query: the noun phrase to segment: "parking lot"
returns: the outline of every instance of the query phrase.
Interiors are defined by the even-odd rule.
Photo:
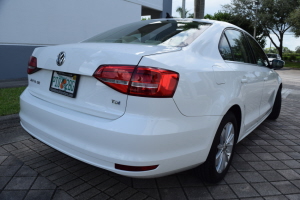
[[[169,176],[155,179],[134,179],[118,175],[108,171],[94,167],[74,159],[59,152],[33,138],[24,131],[19,124],[19,119],[17,115],[0,117],[0,199],[41,199],[45,200],[50,199],[124,199],[139,200],[162,199],[179,200],[190,199],[288,199],[300,199],[300,96],[300,70],[283,69],[278,71],[283,80],[283,88],[282,93],[283,101],[281,115],[276,121],[267,120],[263,123],[241,142],[237,146],[233,162],[225,179],[217,185],[210,185],[203,182],[196,177],[193,170],[186,171]]]

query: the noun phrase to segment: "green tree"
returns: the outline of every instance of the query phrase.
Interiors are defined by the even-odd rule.
[[[283,54],[288,53],[293,53],[293,51],[292,51],[287,47],[283,47]]]
[[[141,21],[142,19],[142,21],[146,20],[150,20],[152,18],[148,17],[142,17]]]
[[[296,54],[297,53],[300,53],[300,46],[297,46],[295,49]]]
[[[189,13],[189,10],[185,10],[185,16],[187,16],[187,18],[194,18],[194,13]],[[177,11],[180,16],[182,19],[182,13],[183,11],[182,7],[178,7],[176,10],[176,13]]]
[[[176,10],[176,12],[178,12],[181,18],[185,18],[183,16],[183,11],[182,7],[178,7]],[[185,10],[185,16],[187,16],[189,12],[188,10]]]
[[[267,53],[276,53],[277,55],[278,52],[276,48],[274,47],[269,47],[271,48],[266,48],[263,50]]]
[[[188,17],[186,18],[194,18],[194,13],[188,13]]]
[[[214,20],[223,21],[233,24],[245,30],[249,33],[253,33],[254,29],[253,25],[252,27],[252,22],[250,19],[244,18],[242,19],[239,15],[235,15],[232,13],[219,11],[213,15],[208,14],[203,17],[206,19],[210,19]],[[264,35],[264,31],[262,27],[258,25],[257,29],[257,33],[255,38],[262,48],[264,48],[266,44],[266,36]]]
[[[295,35],[296,37],[300,37],[300,8],[299,8],[295,10],[290,14],[290,17],[288,21],[291,25],[291,30]]]
[[[253,4],[253,0],[232,0],[231,4],[224,5],[223,7],[226,11],[234,14],[241,17],[241,19],[248,19],[252,21],[252,26],[254,27],[256,23],[263,28],[264,35],[268,37],[277,49],[282,58],[283,47],[283,43],[284,33],[292,26],[289,22],[291,19],[290,14],[294,12],[298,7],[299,9],[300,1],[298,0],[259,0],[259,4],[257,8],[257,15],[256,12],[256,5]],[[271,33],[275,35],[279,43],[279,45],[275,42],[271,36]]]

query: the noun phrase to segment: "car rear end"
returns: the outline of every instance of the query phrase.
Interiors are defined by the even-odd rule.
[[[28,69],[29,85],[22,95],[20,100],[21,108],[20,114],[21,124],[25,130],[38,139],[64,153],[85,162],[120,174],[135,177],[155,177],[172,173],[196,166],[206,159],[208,147],[206,134],[199,134],[199,129],[205,133],[216,131],[211,129],[215,122],[211,117],[185,117],[178,109],[173,98],[181,75],[171,69],[163,69],[156,66],[139,66],[140,61],[147,55],[164,54],[168,59],[169,53],[181,51],[180,47],[158,46],[149,46],[132,44],[94,43],[88,43],[37,48],[30,59]]]

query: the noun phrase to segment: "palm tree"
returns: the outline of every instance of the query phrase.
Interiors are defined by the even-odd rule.
[[[199,19],[203,19],[204,17],[205,1],[206,0],[194,0],[194,14],[195,12],[194,18]]]
[[[185,18],[187,15],[189,11],[187,10],[185,10],[185,15],[183,15],[183,11],[182,7],[178,7],[176,10],[176,12],[178,12],[181,18]]]

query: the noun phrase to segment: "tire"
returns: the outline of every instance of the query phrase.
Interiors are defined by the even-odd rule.
[[[279,117],[281,109],[282,98],[281,93],[281,87],[280,87],[277,92],[274,103],[272,110],[272,111],[268,117],[268,119],[275,120]]]
[[[235,116],[232,112],[228,112],[223,118],[219,126],[214,139],[207,159],[203,164],[196,168],[196,172],[199,177],[206,182],[211,183],[216,183],[222,180],[225,176],[230,166],[233,157],[235,145],[237,140],[238,131],[237,126],[237,121]],[[227,142],[223,139],[226,138]]]

